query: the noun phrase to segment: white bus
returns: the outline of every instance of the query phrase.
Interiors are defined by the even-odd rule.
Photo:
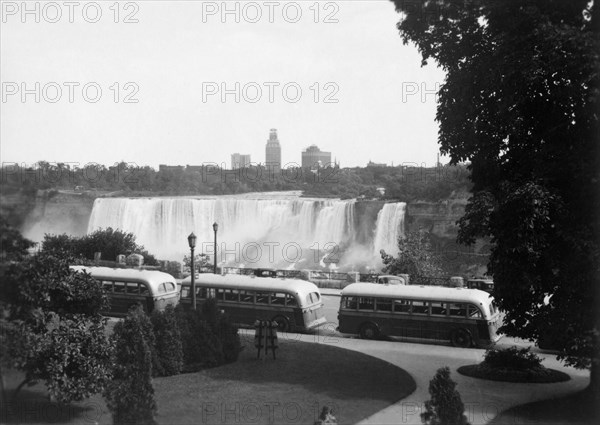
[[[342,289],[339,313],[339,331],[343,333],[357,334],[366,339],[374,339],[384,335],[401,337],[409,339],[432,340],[439,342],[449,342],[458,347],[468,347],[475,346],[486,347],[500,339],[496,331],[500,324],[500,316],[491,296],[486,292],[474,289],[441,287],[435,286],[375,285],[368,283],[354,283]]]
[[[258,277],[251,275],[229,275],[200,274],[195,278],[196,294],[198,307],[209,298],[215,298],[220,309],[225,311],[231,318],[234,323],[244,325],[253,325],[256,320],[269,320],[278,322],[280,331],[307,331],[325,323],[326,319],[323,314],[323,305],[319,288],[312,283],[297,279],[287,279],[275,277]],[[180,302],[186,308],[191,308],[192,303],[191,284],[191,276],[182,281]]]
[[[85,271],[101,283],[110,300],[110,310],[102,313],[109,315],[118,316],[125,316],[132,306],[138,304],[142,306],[145,311],[149,313],[155,310],[163,311],[167,305],[177,305],[179,298],[176,281],[170,274],[153,270],[129,269],[102,267],[70,266],[73,270],[81,272]]]

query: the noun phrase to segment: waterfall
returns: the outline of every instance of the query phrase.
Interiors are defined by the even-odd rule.
[[[391,255],[396,256],[398,252],[398,237],[404,236],[404,220],[406,205],[403,201],[398,203],[386,203],[378,213],[373,247],[375,255],[379,255],[381,249],[385,250],[386,253]]]
[[[88,234],[98,229],[110,227],[134,234],[137,242],[158,258],[179,261],[188,253],[187,236],[193,231],[197,237],[196,252],[212,255],[214,236],[212,224],[218,223],[218,261],[233,265],[243,264],[247,267],[305,268],[318,268],[324,257],[334,245],[342,267],[345,259],[348,267],[361,267],[361,263],[374,264],[379,258],[379,248],[393,253],[397,236],[403,233],[404,203],[385,204],[377,217],[377,223],[373,222],[374,218],[355,217],[355,200],[301,198],[297,196],[270,196],[266,194],[257,194],[254,198],[247,196],[222,196],[207,198],[175,197],[171,198],[100,198],[95,200],[88,226]],[[359,246],[354,237],[356,233],[355,224],[362,220],[371,220],[370,226],[376,227],[374,240],[368,242],[369,246]]]

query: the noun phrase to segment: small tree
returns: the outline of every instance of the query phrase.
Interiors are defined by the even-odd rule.
[[[421,413],[421,421],[426,424],[431,425],[469,425],[467,418],[464,414],[464,406],[459,393],[455,388],[456,384],[450,377],[450,370],[447,366],[437,370],[436,374],[429,384],[429,392],[432,399],[425,402],[425,412]]]
[[[128,233],[109,227],[105,229],[99,229],[90,234],[80,237],[76,237],[65,234],[59,235],[53,235],[45,234],[42,249],[47,252],[62,253],[66,252],[75,257],[81,257],[93,260],[95,252],[101,252],[103,259],[115,261],[118,255],[122,254],[127,255],[134,254],[139,254],[143,256],[145,265],[158,265],[158,262],[154,256],[147,252],[143,246],[137,244],[133,233]]]
[[[168,376],[175,375],[181,372],[183,365],[183,352],[181,336],[177,323],[174,307],[170,305],[163,311],[156,310],[152,313],[151,320],[153,326],[157,360],[157,364],[153,371],[154,376]]]
[[[137,306],[129,311],[128,315],[123,321],[116,324],[114,329],[113,338],[115,345],[113,379],[106,389],[104,395],[115,425],[124,424],[154,424],[157,409],[152,382],[152,341],[147,340],[147,330],[150,325],[150,320],[141,307]]]
[[[2,351],[2,363],[25,372],[24,381],[18,386],[15,396],[23,385],[45,380],[49,393],[60,402],[78,401],[102,390],[110,376],[110,360],[112,347],[104,330],[106,321],[99,312],[108,307],[108,302],[100,283],[87,274],[75,272],[69,269],[69,259],[41,253],[10,266],[4,279],[6,289],[4,296],[9,308],[2,318],[4,333],[2,342],[7,345]]]
[[[415,232],[409,232],[404,236],[398,237],[398,257],[394,257],[381,250],[382,260],[384,264],[383,273],[394,274],[407,274],[416,279],[423,277],[438,278],[444,275],[439,259],[432,249],[428,233],[422,230]]]

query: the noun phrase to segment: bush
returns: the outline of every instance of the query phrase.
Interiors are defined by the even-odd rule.
[[[153,327],[154,333],[157,362],[153,370],[153,376],[169,376],[179,374],[183,366],[183,354],[181,334],[177,322],[174,308],[170,305],[163,311],[156,310],[152,313],[151,320]]]
[[[153,342],[147,339],[148,335],[147,330],[151,325],[149,319],[140,306],[132,308],[125,319],[115,325],[113,336],[115,347],[113,380],[108,386],[104,394],[108,407],[113,417],[113,424],[154,424],[157,407],[154,397],[154,390],[152,384],[152,347]]]
[[[437,370],[436,374],[429,384],[429,392],[432,399],[425,402],[425,412],[421,413],[421,418],[422,422],[430,425],[469,425],[467,418],[464,414],[464,406],[459,393],[455,388],[456,384],[450,377],[450,370],[447,366]]]
[[[531,353],[529,347],[520,349],[514,346],[506,349],[488,349],[485,354],[483,364],[491,368],[499,369],[528,370],[538,369],[543,366],[541,364],[542,359],[534,353]]]
[[[183,369],[187,372],[196,371],[202,368],[211,367],[236,361],[241,350],[241,344],[237,328],[230,321],[228,317],[219,310],[215,300],[208,300],[201,308],[195,311],[191,310],[185,311],[180,305],[175,308],[176,321],[181,335],[184,365]]]

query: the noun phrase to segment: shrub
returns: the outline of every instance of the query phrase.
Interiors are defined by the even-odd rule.
[[[17,388],[16,393],[26,384],[44,381],[51,396],[62,403],[81,400],[101,391],[110,378],[112,345],[105,333],[106,320],[98,313],[107,306],[108,300],[102,289],[101,283],[85,274],[69,270],[69,259],[47,253],[39,253],[10,266],[2,280],[7,290],[3,291],[3,298],[8,304],[2,310],[2,362],[25,373],[25,378]]]
[[[459,393],[455,388],[456,384],[450,377],[450,370],[447,366],[437,370],[436,374],[429,384],[429,392],[432,399],[425,402],[425,412],[421,413],[421,419],[423,423],[431,425],[469,425],[467,418],[464,414],[464,406]]]
[[[148,317],[139,306],[131,309],[126,318],[115,325],[113,336],[115,345],[113,380],[108,386],[104,394],[108,407],[113,417],[113,424],[152,424],[156,423],[154,419],[157,410],[152,383],[152,342],[147,339],[147,328],[151,325]]]
[[[241,350],[241,344],[237,328],[230,321],[228,317],[219,310],[215,300],[208,300],[201,308],[195,311],[191,310],[186,311],[179,305],[175,310],[176,321],[181,335],[184,367],[186,372],[195,371],[207,367],[212,367],[236,361]]]
[[[181,335],[177,322],[174,307],[170,305],[163,311],[156,310],[152,313],[151,320],[153,327],[154,333],[157,362],[156,366],[153,370],[153,376],[169,376],[179,374],[183,366],[183,353]]]
[[[518,370],[529,370],[538,369],[543,366],[541,364],[542,359],[534,353],[531,353],[529,347],[520,349],[514,346],[506,349],[489,349],[486,351],[483,363],[490,368],[500,369],[502,368]]]

